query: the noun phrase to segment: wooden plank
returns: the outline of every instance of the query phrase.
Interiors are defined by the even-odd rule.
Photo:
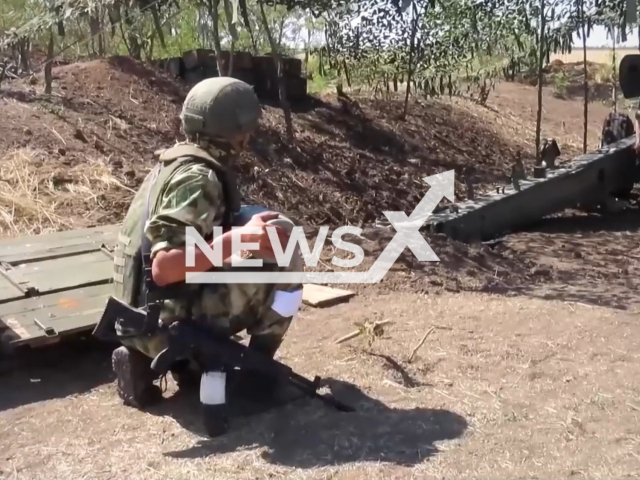
[[[82,254],[22,264],[8,270],[7,274],[13,282],[19,285],[26,290],[34,289],[41,294],[54,291],[71,289],[93,284],[111,282],[113,274],[113,261],[112,256],[102,250]]]
[[[23,297],[25,293],[18,288],[0,273],[0,303],[9,301],[14,299],[18,299]]]
[[[43,234],[5,239],[0,240],[0,250],[9,247],[20,246],[26,242],[33,245],[38,244],[46,244],[76,237],[89,237],[119,231],[120,225],[117,224],[73,230],[68,230]]]
[[[88,287],[67,292],[61,292],[40,297],[27,298],[9,303],[0,306],[0,330],[3,340],[15,345],[37,343],[48,338],[41,326],[54,328],[58,334],[62,336],[86,330],[92,330],[99,319],[106,303],[107,296],[112,293],[112,285],[107,284]]]
[[[303,287],[303,303],[316,307],[327,307],[347,300],[355,296],[355,293],[350,291],[314,284],[305,284]]]
[[[99,251],[103,242],[99,241],[84,241],[80,240],[76,243],[45,248],[28,252],[5,253],[0,251],[0,260],[12,265],[35,261],[41,261],[60,257],[92,252]],[[115,234],[113,239],[103,238],[108,241],[112,239],[112,242],[104,242],[105,245],[109,245],[109,243],[115,243]]]
[[[11,329],[17,335],[5,337],[9,339],[8,343],[12,346],[17,346],[28,345],[35,346],[46,343],[52,343],[51,340],[59,341],[61,338],[75,334],[92,331],[99,320],[103,310],[106,299],[102,299],[101,303],[93,308],[89,308],[73,315],[66,316],[57,322],[50,322],[44,325],[52,327],[56,329],[57,335],[53,337],[48,336],[43,329],[38,326],[34,320],[29,323],[20,323],[22,330]],[[57,329],[62,326],[61,330]],[[27,325],[26,329],[23,325]]]
[[[68,291],[58,292],[46,295],[26,298],[4,304],[0,304],[0,319],[14,316],[21,313],[32,314],[43,309],[52,309],[61,308],[60,312],[72,310],[84,300],[90,298],[103,297],[112,293],[113,287],[110,283],[101,285],[89,286]],[[57,311],[50,310],[55,316]]]
[[[33,236],[22,237],[0,241],[0,261],[12,264],[73,253],[77,253],[99,249],[102,243],[108,245],[115,244],[120,226],[115,224],[106,226],[85,229],[65,231]]]

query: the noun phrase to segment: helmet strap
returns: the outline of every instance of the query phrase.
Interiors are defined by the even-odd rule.
[[[240,153],[245,150],[249,144],[250,134],[241,135],[231,139],[227,138],[216,137],[194,133],[196,134],[186,135],[187,141],[196,144],[205,149],[210,149],[211,147],[222,150],[229,153],[231,150],[235,153]]]

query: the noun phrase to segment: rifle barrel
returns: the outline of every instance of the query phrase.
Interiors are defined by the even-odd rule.
[[[315,383],[297,374],[293,373],[290,378],[290,381],[298,388],[310,396],[317,398],[341,412],[354,412],[356,409],[338,400],[330,394],[326,395],[318,393]]]
[[[216,363],[220,362],[236,367],[254,369],[265,374],[275,374],[281,378],[286,377],[290,383],[309,396],[315,397],[342,412],[354,412],[354,408],[339,401],[330,395],[322,395],[317,392],[319,385],[319,377],[312,381],[305,377],[294,372],[290,367],[270,358],[263,358],[261,354],[256,353],[249,348],[229,338],[217,335],[208,328],[184,322],[173,327],[183,331],[177,334],[175,340],[184,345],[188,344],[209,361]]]

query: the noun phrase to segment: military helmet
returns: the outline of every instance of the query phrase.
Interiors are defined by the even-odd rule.
[[[180,116],[184,133],[189,136],[198,134],[216,138],[228,138],[232,136],[250,133],[257,127],[261,112],[260,103],[252,87],[243,81],[230,77],[212,77],[204,80],[196,84],[189,92],[183,104],[182,112]]]

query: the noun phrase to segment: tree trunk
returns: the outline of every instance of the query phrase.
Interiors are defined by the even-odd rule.
[[[262,0],[258,0],[258,3],[264,28],[272,51],[272,55],[277,72],[277,77],[280,103],[284,114],[286,127],[287,142],[292,145],[295,141],[291,112],[287,97],[285,80],[283,75],[282,62],[278,52],[278,48],[273,37],[269,27]]]
[[[309,53],[311,37],[311,29],[308,29],[307,34],[307,40],[305,48],[305,53],[304,64],[305,72],[309,72],[308,71]]]
[[[153,56],[155,43],[155,34],[154,32],[151,36],[149,43],[149,47],[147,59],[149,62],[153,60]]]
[[[617,112],[618,89],[617,68],[616,50],[617,38],[616,33],[615,26],[612,26],[613,46],[613,60],[612,58],[613,63],[612,67],[613,87],[613,104],[614,112],[618,113]]]
[[[22,68],[25,73],[30,73],[31,70],[30,67],[29,55],[30,45],[29,39],[27,37],[23,37],[18,40],[18,46],[20,61]]]
[[[104,15],[100,20],[101,29],[99,36],[99,53],[102,57],[106,55],[106,39],[105,30],[106,29],[102,28],[104,24]]]
[[[166,45],[163,31],[162,30],[162,26],[160,20],[157,2],[150,4],[152,5],[151,10],[154,28],[158,37],[160,44],[163,49],[166,49]]]
[[[405,95],[403,112],[401,117],[403,120],[406,119],[408,108],[409,97],[411,92],[411,84],[413,72],[413,61],[415,46],[415,39],[417,31],[417,26],[419,21],[419,17],[416,5],[413,2],[413,10],[414,18],[413,18],[411,34],[410,39],[410,44],[407,74],[406,90]]]
[[[350,74],[349,73],[348,67],[345,59],[343,59],[343,66],[345,77],[347,84],[347,85],[350,89],[352,87]]]
[[[284,31],[284,26],[286,21],[286,17],[283,16],[280,23],[278,31],[278,38],[276,46],[280,49],[282,45],[282,39]]]
[[[322,47],[319,51],[318,68],[318,74],[323,77],[325,77],[324,60],[324,55]]]
[[[235,43],[232,39],[230,47],[229,63],[227,71],[227,76],[232,76],[233,70],[234,56],[235,44]]]
[[[227,27],[229,31],[231,37],[230,52],[229,63],[227,72],[227,76],[232,76],[233,70],[234,57],[235,47],[235,42],[237,38],[237,32],[234,25],[232,16],[233,14],[229,0],[223,0],[223,6],[225,13],[225,17],[227,21]]]
[[[250,40],[252,45],[253,53],[255,56],[259,55],[259,51],[258,47],[253,30],[251,25],[247,7],[246,0],[239,0],[239,6],[243,20],[248,31],[250,36]]]
[[[44,72],[45,80],[45,95],[51,95],[52,91],[52,64],[54,56],[54,41],[53,30],[50,26],[49,31],[49,37],[47,53],[47,58]]]
[[[118,24],[123,42],[129,53],[129,55],[132,55],[132,50],[130,45],[126,38],[126,35],[124,30],[123,23],[120,21]]]
[[[544,46],[546,22],[545,13],[545,0],[540,0],[540,26],[538,42],[539,55],[538,64],[537,104],[536,127],[535,148],[536,146],[536,165],[540,165],[540,147],[541,127],[542,105],[543,72],[544,60]]]
[[[89,15],[89,21],[91,40],[90,42],[91,46],[92,56],[99,55],[104,55],[101,52],[101,47],[98,43],[98,48],[96,51],[95,43],[96,39],[99,42],[100,24],[98,18],[93,15]]]
[[[583,113],[584,117],[583,132],[583,153],[586,153],[587,149],[588,125],[588,102],[589,94],[588,90],[589,86],[588,79],[587,53],[585,25],[586,21],[585,17],[584,0],[581,0],[581,30],[583,46],[583,66],[584,82],[583,86],[584,90],[584,108]]]
[[[76,17],[76,22],[80,37],[83,40],[85,40],[84,29],[79,19],[79,18]],[[85,50],[86,48],[86,53],[88,58],[91,58],[92,54],[90,46],[89,47],[90,42],[82,41],[81,44],[84,44]],[[76,48],[76,50],[79,57],[80,54],[80,48],[79,44]]]
[[[208,11],[212,21],[213,39],[214,50],[216,57],[216,62],[219,76],[225,75],[225,73],[222,64],[221,50],[222,51],[220,40],[219,29],[219,0],[207,0],[207,4]]]
[[[124,16],[124,22],[127,26],[127,31],[128,43],[126,42],[124,43],[128,46],[129,52],[131,57],[137,60],[141,60],[142,48],[138,39],[133,29],[133,21],[129,15]],[[123,22],[120,22],[121,27]],[[124,32],[122,32],[123,36],[124,38]]]

